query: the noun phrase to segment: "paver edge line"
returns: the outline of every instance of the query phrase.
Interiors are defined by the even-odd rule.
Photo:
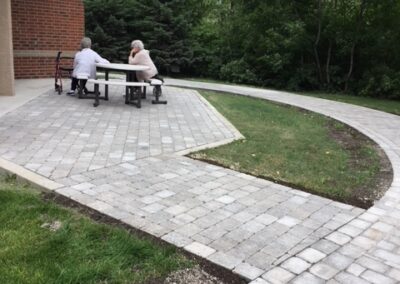
[[[39,188],[44,190],[53,191],[62,187],[64,187],[64,185],[55,182],[47,178],[35,173],[28,170],[21,166],[4,159],[0,157],[0,172],[11,174],[15,174],[19,178]]]
[[[213,148],[227,144],[228,144],[237,140],[244,139],[244,136],[243,138],[241,137],[239,138],[235,137],[233,138],[225,139],[220,141],[206,144],[199,146],[172,153],[170,154],[174,154],[180,156],[184,156],[190,153],[211,148]]]
[[[197,89],[196,91],[195,89],[197,97],[198,96],[200,100],[210,108],[219,119],[221,119],[224,124],[228,126],[233,133],[235,137],[234,136],[234,140],[241,139],[245,139],[245,138],[228,119],[223,116],[215,107],[202,96],[200,94]]]
[[[222,140],[198,146],[183,150],[172,153],[179,156],[183,156],[188,154],[194,152],[206,149],[213,148],[223,145],[228,144],[234,141],[246,138],[236,129],[232,123],[228,120],[212,105],[203,97],[199,94],[198,90],[194,89],[196,96],[200,99],[200,101],[203,103],[208,107],[209,107],[212,112],[231,130],[234,136],[233,138],[229,138]]]

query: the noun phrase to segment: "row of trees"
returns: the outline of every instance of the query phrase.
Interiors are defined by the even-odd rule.
[[[148,0],[141,1],[131,0],[85,0],[87,34],[93,38],[97,49],[105,56],[114,61],[126,61],[131,40],[139,38],[143,40],[162,73],[217,78],[228,81],[294,90],[323,90],[353,92],[360,95],[395,98],[400,98],[400,26],[398,22],[400,15],[400,0],[298,0],[294,1],[276,0]]]

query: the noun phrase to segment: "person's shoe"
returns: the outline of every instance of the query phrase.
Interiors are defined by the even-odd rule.
[[[75,96],[75,90],[71,90],[67,92],[67,95],[74,96]]]

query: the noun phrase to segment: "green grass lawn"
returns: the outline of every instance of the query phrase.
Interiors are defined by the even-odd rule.
[[[193,265],[190,261],[180,254],[171,246],[160,246],[146,240],[140,239],[122,229],[107,225],[97,223],[71,209],[66,209],[51,202],[42,200],[39,194],[0,177],[0,283],[146,283],[146,281],[163,278],[172,271]],[[61,227],[54,231],[47,227],[42,225],[46,223],[51,224],[56,221],[61,221]]]
[[[300,110],[296,108],[279,105],[263,100],[240,96],[203,91],[200,93],[237,128],[247,138],[223,146],[194,153],[189,156],[196,158],[210,161],[236,170],[283,183],[293,185],[299,188],[338,200],[352,203],[352,199],[369,197],[373,189],[372,185],[375,176],[379,170],[379,157],[370,141],[366,139],[354,149],[347,149],[330,136],[332,131],[340,135],[349,135],[349,129],[342,124],[317,114]]]

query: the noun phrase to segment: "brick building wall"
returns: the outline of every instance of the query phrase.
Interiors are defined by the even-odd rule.
[[[54,76],[54,63],[57,52],[62,50],[64,56],[73,56],[78,49],[80,41],[84,35],[84,8],[82,0],[11,0],[12,24],[15,78],[31,78],[50,77]]]

